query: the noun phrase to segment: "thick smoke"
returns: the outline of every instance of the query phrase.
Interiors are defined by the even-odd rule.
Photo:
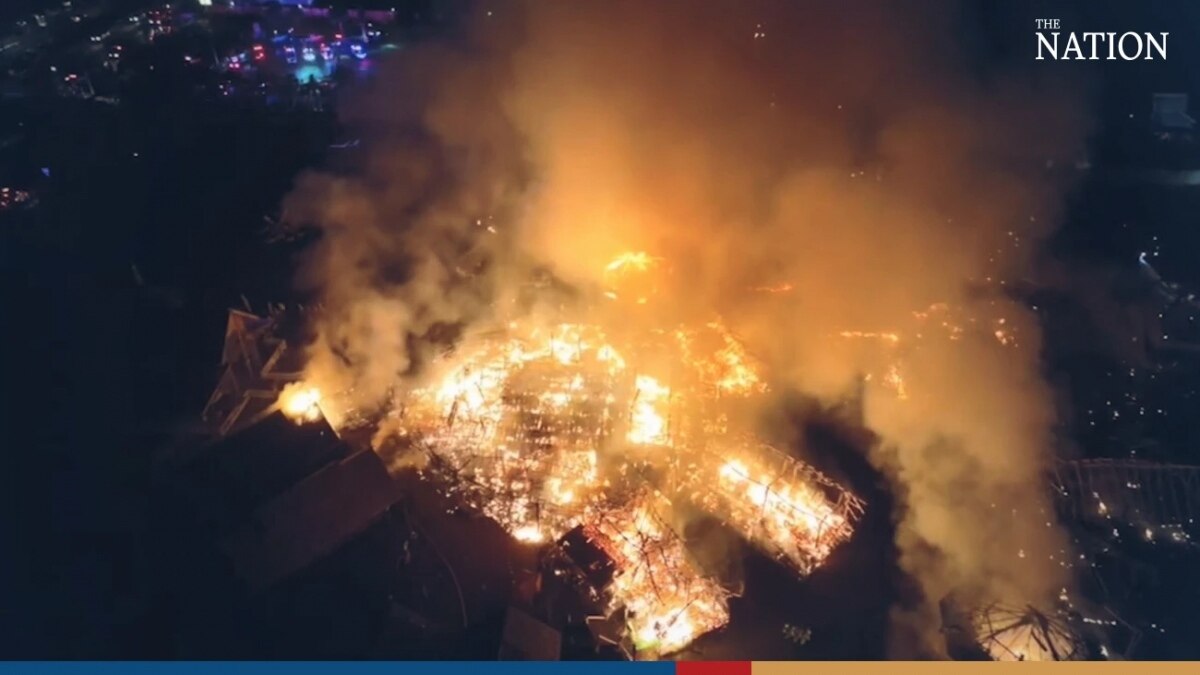
[[[480,325],[507,311],[530,272],[543,268],[578,289],[598,284],[605,264],[622,251],[648,250],[674,267],[673,318],[701,321],[720,313],[763,360],[776,383],[830,400],[846,395],[866,376],[865,423],[882,439],[870,458],[893,482],[898,495],[897,540],[903,568],[919,583],[926,603],[897,614],[897,647],[911,643],[912,654],[938,654],[936,602],[948,593],[1013,602],[1047,602],[1064,584],[1060,545],[1040,475],[1050,456],[1054,404],[1039,374],[1036,320],[1003,293],[1005,281],[1018,279],[1055,217],[1061,187],[1047,167],[1075,158],[1082,141],[1074,98],[1066,88],[976,67],[956,43],[953,6],[915,14],[912,7],[857,3],[605,2],[482,6],[464,36],[403,52],[349,120],[372,131],[375,147],[354,177],[311,176],[300,185],[288,207],[321,223],[325,237],[307,272],[329,307],[309,369],[324,389],[352,389],[358,406],[378,406],[446,326]],[[898,333],[896,341],[838,337],[846,331]],[[642,320],[635,311],[620,318],[625,328]]]

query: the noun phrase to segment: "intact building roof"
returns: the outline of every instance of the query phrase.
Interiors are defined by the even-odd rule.
[[[399,491],[379,457],[371,450],[364,450],[317,472],[256,510],[250,520],[223,541],[223,547],[232,559],[238,575],[254,590],[261,590],[300,570],[336,549],[364,530],[399,499]]]
[[[557,661],[561,658],[561,634],[556,630],[519,609],[511,606],[507,613],[503,630],[499,659],[505,660]]]
[[[185,466],[177,475],[174,488],[189,502],[201,520],[222,529],[242,521],[248,513],[274,498],[322,467],[347,457],[351,452],[325,420],[297,425],[277,410],[257,422],[201,450],[200,456]]]

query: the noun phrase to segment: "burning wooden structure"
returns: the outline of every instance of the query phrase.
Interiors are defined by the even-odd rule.
[[[594,522],[584,526],[585,536],[613,562],[614,572],[610,583],[603,591],[607,601],[605,609],[608,617],[623,611],[630,640],[639,658],[651,658],[678,650],[699,636],[723,626],[729,621],[728,593],[717,581],[705,575],[691,556],[684,542],[659,514],[671,506],[659,493],[647,490],[627,504],[601,513]]]
[[[551,326],[491,333],[469,340],[432,367],[428,383],[409,392],[391,414],[406,447],[417,447],[430,458],[427,470],[459,504],[496,521],[516,540],[532,545],[550,544],[581,527],[584,537],[609,560],[610,578],[594,588],[607,618],[622,617],[633,653],[654,656],[673,652],[728,621],[727,592],[694,564],[681,537],[669,524],[682,502],[714,515],[754,545],[804,576],[820,565],[835,547],[849,538],[864,506],[860,500],[810,467],[762,443],[727,432],[720,406],[730,398],[751,396],[765,389],[736,339],[720,326],[708,328],[716,354],[699,353],[697,332],[682,329],[657,333],[658,343],[616,344],[595,325],[560,324]],[[680,354],[678,362],[664,364],[659,353]]]
[[[662,262],[643,254],[624,254],[606,268],[603,307],[588,307],[588,321],[513,322],[457,340],[454,348],[423,367],[421,382],[398,387],[385,411],[363,415],[337,392],[319,390],[319,382],[298,382],[279,392],[278,408],[298,422],[324,417],[339,431],[362,424],[375,429],[371,445],[382,454],[418,454],[421,461],[388,463],[419,467],[457,504],[493,520],[516,541],[534,547],[575,542],[575,550],[590,549],[597,559],[579,575],[606,623],[622,627],[618,641],[639,657],[669,654],[729,622],[728,591],[697,565],[673,523],[685,508],[710,514],[802,577],[812,572],[851,535],[865,504],[811,467],[732,427],[733,409],[769,390],[758,364],[718,317],[702,325],[630,326],[629,312],[645,310],[659,291],[653,280],[641,275]]]
[[[823,562],[836,547],[851,537],[854,525],[862,514],[865,505],[861,500],[811,467],[769,446],[759,444],[751,453],[739,448],[724,452],[705,452],[697,468],[689,473],[685,483],[689,500],[708,512],[719,517],[759,549],[788,565],[799,574],[807,575]]]

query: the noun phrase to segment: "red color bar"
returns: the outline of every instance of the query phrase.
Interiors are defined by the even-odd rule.
[[[682,661],[676,663],[675,675],[751,675],[751,661],[715,661],[711,662],[695,661]]]

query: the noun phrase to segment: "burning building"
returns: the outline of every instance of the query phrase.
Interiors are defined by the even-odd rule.
[[[852,534],[855,521],[861,516],[864,505],[859,499],[809,466],[768,446],[762,446],[752,453],[707,453],[703,470],[692,472],[689,477],[690,499],[708,512],[720,517],[760,549],[787,564],[800,574],[806,575],[822,563],[837,545],[848,540]]]
[[[605,578],[589,582],[599,612],[623,627],[622,643],[639,658],[667,655],[729,622],[728,591],[694,561],[677,524],[695,510],[713,515],[750,543],[804,577],[818,567],[839,544],[849,539],[865,505],[856,497],[806,464],[765,444],[730,422],[730,406],[768,391],[757,366],[738,339],[717,319],[703,326],[664,326],[642,331],[607,330],[597,322],[517,322],[464,338],[427,366],[419,385],[397,390],[393,404],[367,424],[375,428],[373,446],[395,466],[418,466],[456,504],[495,520],[513,539],[531,546],[550,545],[577,531],[604,560]],[[279,405],[298,422],[332,409],[338,419],[365,420],[368,416],[340,405],[337,394],[322,393],[313,385],[297,384],[284,391]],[[613,265],[638,265],[642,258],[627,255]],[[647,305],[646,295],[636,295],[630,302]]]
[[[606,609],[609,614],[624,612],[629,638],[638,656],[654,657],[677,651],[700,635],[724,626],[729,620],[728,593],[717,581],[704,575],[689,554],[685,543],[659,515],[671,505],[657,493],[647,491],[631,502],[604,512],[584,530],[589,540],[612,560],[615,572],[605,592],[608,601]]]

